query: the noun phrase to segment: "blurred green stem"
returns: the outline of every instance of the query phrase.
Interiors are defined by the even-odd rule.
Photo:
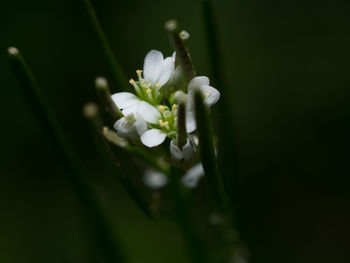
[[[108,82],[105,78],[101,77],[97,77],[99,78],[96,78],[95,85],[101,100],[107,111],[111,116],[112,117],[114,122],[115,122],[124,116],[120,110],[115,104],[112,99],[109,88]]]
[[[110,130],[108,127],[104,127],[103,130],[103,134],[106,139],[113,145],[117,147],[115,148],[121,149],[130,153],[146,163],[147,164],[151,166],[155,169],[167,175],[169,174],[169,169],[164,165],[159,164],[155,158],[146,151],[145,151],[139,147],[132,146],[126,141],[120,141],[124,139],[119,138],[115,132]]]
[[[182,69],[187,82],[191,81],[195,76],[195,71],[185,45],[184,42],[180,36],[180,31],[178,27],[178,24],[176,20],[170,20],[166,22],[165,27],[166,31],[168,32],[170,41],[176,51],[176,56],[179,58]]]
[[[93,103],[87,103],[83,108],[83,112],[89,123],[95,139],[95,142],[99,152],[99,156],[104,160],[110,169],[117,177],[120,182],[126,191],[133,200],[145,214],[149,218],[153,218],[153,216],[146,201],[136,189],[130,181],[128,177],[127,172],[121,165],[115,157],[102,131],[102,122],[99,116],[97,104]]]
[[[178,104],[178,117],[177,121],[178,131],[178,146],[180,149],[187,143],[187,139],[186,120],[185,107],[185,103],[186,102],[182,101]]]
[[[213,194],[213,198],[219,210],[224,213],[227,212],[227,202],[223,187],[218,170],[215,153],[211,125],[209,120],[209,116],[207,107],[203,101],[203,96],[200,90],[196,90],[194,95],[195,105],[195,112],[197,127],[199,143],[199,147],[200,155],[205,174],[208,181]]]
[[[120,65],[114,55],[112,51],[104,33],[95,12],[91,3],[89,0],[83,0],[85,7],[89,17],[90,21],[99,43],[105,59],[107,63],[112,77],[115,85],[118,91],[128,91],[128,82],[122,69]]]
[[[176,168],[172,167],[170,173],[170,185],[174,199],[177,219],[182,230],[189,249],[189,253],[193,263],[209,263],[210,261],[206,252],[201,242],[198,238],[195,233],[195,229],[192,222],[189,209],[189,203],[187,199],[183,190],[183,186],[180,180],[183,171]]]
[[[211,64],[213,82],[222,95],[218,104],[218,108],[220,112],[220,120],[218,123],[219,128],[218,131],[220,139],[218,143],[218,159],[219,167],[226,192],[230,199],[232,208],[234,209],[234,204],[239,203],[235,201],[239,183],[233,180],[237,180],[237,176],[235,176],[237,164],[237,156],[236,147],[234,139],[234,129],[232,119],[227,117],[227,113],[231,113],[232,104],[232,100],[228,101],[227,100],[233,92],[224,80],[224,71],[222,68],[222,55],[220,51],[219,38],[216,31],[217,28],[214,13],[214,8],[211,0],[203,0],[203,10],[206,34]]]
[[[10,60],[12,64],[14,73],[19,82],[21,90],[24,96],[35,112],[47,134],[51,140],[61,159],[80,198],[95,228],[96,234],[99,240],[97,243],[105,254],[108,262],[125,262],[124,255],[120,249],[112,230],[98,202],[97,196],[86,178],[87,174],[79,158],[74,153],[56,118],[37,85],[35,80],[30,70],[22,56],[16,48],[12,47],[8,49]]]

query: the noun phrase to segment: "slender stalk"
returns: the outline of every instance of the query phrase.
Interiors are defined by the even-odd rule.
[[[87,173],[80,160],[74,153],[56,118],[37,85],[35,80],[30,70],[22,56],[16,48],[10,47],[8,50],[9,56],[15,75],[19,82],[21,90],[36,114],[46,132],[58,153],[73,185],[81,200],[95,229],[96,234],[99,242],[97,242],[104,253],[108,262],[125,262],[123,254],[119,247],[118,243],[100,205],[94,191],[86,178]]]
[[[123,115],[119,108],[116,106],[111,97],[111,96],[108,83],[106,79],[102,77],[98,77],[97,79],[96,77],[95,85],[101,100],[105,107],[105,108],[110,114],[115,122],[121,118],[123,117]]]
[[[151,166],[157,170],[161,172],[166,175],[170,174],[169,173],[169,169],[160,164],[155,160],[154,156],[151,155],[145,151],[137,147],[131,146],[129,145],[125,147],[129,152],[133,154],[140,159],[144,161]]]
[[[151,166],[155,169],[165,174],[169,174],[169,170],[165,165],[161,165],[154,157],[147,152],[142,149],[138,147],[132,146],[126,141],[118,137],[116,133],[108,128],[109,127],[103,127],[103,134],[104,136],[108,141],[119,149],[122,149],[144,161],[146,163]]]
[[[222,81],[221,57],[218,41],[218,37],[215,28],[215,22],[211,0],[202,0],[203,7],[204,21],[205,25],[208,48],[210,59],[211,64],[212,78],[215,85],[220,88],[223,88]]]
[[[177,117],[178,117],[177,121],[178,131],[178,138],[177,143],[178,141],[178,147],[181,149],[187,142],[186,120],[185,108],[185,104],[184,101],[181,101],[178,105],[178,113]]]
[[[106,163],[110,169],[115,174],[122,185],[126,191],[132,199],[144,213],[148,218],[153,218],[152,214],[146,201],[129,180],[128,176],[122,176],[127,174],[127,172],[115,157],[110,148],[109,144],[106,139],[102,132],[102,122],[99,116],[98,111],[98,106],[94,103],[91,102],[84,105],[83,109],[83,113],[89,122],[92,131],[94,135],[96,145],[98,149],[99,153],[101,157]]]
[[[220,212],[227,212],[227,202],[225,196],[216,161],[212,132],[208,112],[206,105],[204,105],[202,93],[197,89],[194,96],[195,106],[195,112],[197,127],[199,143],[199,147],[201,160],[205,173],[207,180],[208,180],[212,190],[214,200],[219,208]]]
[[[234,139],[234,129],[232,121],[227,121],[227,113],[232,112],[231,109],[232,101],[227,101],[230,87],[226,84],[224,86],[224,71],[222,67],[222,55],[220,51],[219,39],[216,30],[216,21],[213,6],[211,0],[202,0],[203,7],[204,21],[205,24],[206,34],[211,65],[212,77],[214,84],[221,92],[225,96],[222,96],[218,104],[218,109],[221,115],[218,125],[219,129],[218,130],[220,140],[218,144],[218,158],[219,168],[222,172],[221,173],[227,195],[229,196],[232,205],[237,204],[235,196],[239,190],[236,186],[239,185],[238,182],[233,182],[238,178],[231,174],[237,172],[237,156],[236,147]],[[227,172],[223,171],[231,171],[231,173]]]
[[[92,26],[102,51],[105,59],[108,65],[109,70],[113,79],[114,83],[118,90],[124,90],[124,91],[128,90],[127,80],[121,66],[120,65],[114,55],[107,40],[91,3],[89,0],[83,0],[84,4]]]
[[[176,54],[179,59],[185,77],[187,82],[188,82],[195,77],[195,71],[185,45],[184,42],[180,36],[180,32],[178,26],[178,24],[176,20],[170,20],[165,23],[165,28],[168,33],[170,41],[176,51]]]
[[[209,263],[210,261],[206,252],[203,246],[194,231],[194,227],[191,220],[188,202],[183,191],[183,187],[181,183],[180,178],[182,171],[173,167],[170,172],[170,185],[174,199],[175,203],[176,214],[178,222],[183,232],[185,240],[188,246],[190,257],[191,255],[192,262],[197,263]]]

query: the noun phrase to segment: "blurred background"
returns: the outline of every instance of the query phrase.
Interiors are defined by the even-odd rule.
[[[237,145],[238,160],[236,171],[228,170],[224,172],[236,178],[237,216],[241,236],[250,249],[252,262],[304,263],[319,262],[350,262],[349,242],[350,226],[349,158],[350,66],[349,2],[327,1],[299,1],[213,0],[223,61],[223,73],[228,92],[222,95],[230,102],[230,111],[223,116],[213,115],[234,123],[235,131],[232,135]],[[12,263],[35,262],[102,262],[96,239],[80,201],[62,167],[56,152],[18,87],[8,61],[6,52],[9,45],[18,47],[31,67],[45,96],[52,107],[75,149],[89,170],[102,203],[131,262],[189,262],[182,235],[176,224],[170,221],[152,222],[145,217],[126,194],[115,178],[105,173],[105,168],[98,156],[86,122],[80,112],[85,101],[97,101],[93,83],[97,75],[110,77],[81,1],[2,0],[0,11],[0,114],[1,118],[0,177],[0,262]],[[201,1],[133,1],[91,0],[113,50],[128,77],[135,77],[135,70],[142,68],[144,56],[151,49],[161,50],[168,57],[172,52],[164,28],[164,21],[175,17],[191,35],[190,46],[191,55],[198,74],[211,76]]]

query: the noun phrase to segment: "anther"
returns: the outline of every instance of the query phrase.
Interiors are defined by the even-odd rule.
[[[160,83],[156,83],[155,85],[158,89],[159,87],[160,89],[161,85]]]
[[[153,91],[149,88],[147,88],[146,91],[147,93],[151,93]]]
[[[129,82],[132,86],[133,85],[135,84],[135,81],[132,79],[130,79]]]
[[[136,70],[137,75],[140,76],[141,76],[142,70]]]
[[[210,93],[211,92],[207,92],[204,94],[206,98],[209,97]]]
[[[161,105],[158,107],[160,112],[163,112],[165,109],[166,108],[162,105]]]
[[[173,112],[174,111],[178,108],[177,105],[178,104],[173,104],[172,107]]]

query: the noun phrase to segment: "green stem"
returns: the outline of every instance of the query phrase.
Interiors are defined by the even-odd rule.
[[[178,131],[178,138],[177,143],[178,141],[178,147],[181,149],[187,142],[187,136],[186,123],[185,104],[183,101],[178,104],[178,117],[177,121]]]
[[[226,192],[230,199],[232,208],[236,204],[237,204],[235,195],[237,195],[237,188],[238,182],[233,182],[238,178],[231,173],[237,173],[237,156],[236,147],[234,139],[234,129],[232,121],[227,121],[227,113],[231,111],[232,105],[232,101],[228,101],[228,94],[233,93],[229,89],[229,85],[224,85],[224,72],[222,68],[222,56],[220,50],[219,39],[216,30],[216,20],[214,16],[214,9],[211,0],[203,0],[203,10],[206,33],[211,64],[213,83],[224,96],[222,96],[218,104],[218,108],[221,117],[218,123],[219,140],[218,147],[218,158],[219,166],[226,191]],[[233,171],[231,172],[225,172],[223,171]],[[236,188],[236,192],[232,190]]]
[[[95,229],[99,242],[97,242],[104,253],[109,262],[125,262],[123,254],[120,249],[112,230],[98,202],[97,196],[86,178],[87,173],[80,160],[74,153],[56,118],[37,85],[35,80],[24,59],[16,48],[12,47],[8,49],[10,60],[12,64],[13,70],[19,82],[21,90],[24,96],[35,112],[43,127],[52,142],[54,147],[57,151],[66,169],[70,176],[69,177],[79,196]]]
[[[115,157],[110,148],[110,146],[102,132],[102,122],[99,116],[98,111],[98,106],[94,103],[86,103],[83,108],[83,113],[89,122],[92,131],[94,135],[95,141],[97,147],[99,152],[99,156],[104,160],[110,169],[117,177],[120,182],[126,191],[132,199],[139,207],[145,214],[149,218],[153,218],[152,214],[149,209],[149,206],[146,201],[136,189],[126,174],[127,172]]]
[[[120,65],[114,55],[107,40],[91,3],[89,0],[83,0],[84,4],[90,20],[92,26],[95,33],[100,46],[103,53],[115,85],[118,90],[122,90],[127,91],[128,89],[127,80],[121,66]]]
[[[176,54],[180,61],[180,63],[182,67],[183,72],[187,82],[191,81],[195,76],[195,71],[185,45],[179,34],[180,34],[177,21],[175,20],[170,20],[165,23],[165,28],[168,32],[170,41],[176,51]]]
[[[136,156],[140,159],[144,161],[151,166],[157,170],[161,172],[166,175],[170,174],[169,173],[169,170],[163,166],[158,163],[155,159],[154,156],[151,155],[145,151],[137,147],[131,146],[130,145],[126,146],[126,148],[128,151]]]
[[[180,180],[180,176],[182,175],[183,171],[173,167],[170,172],[170,185],[173,196],[174,197],[177,220],[183,232],[185,240],[188,246],[192,262],[197,263],[209,263],[210,261],[206,252],[203,246],[194,231],[194,227],[190,216],[190,212],[189,208],[188,201],[183,191],[183,187]]]
[[[95,85],[101,100],[106,109],[110,114],[114,121],[115,122],[124,116],[120,110],[115,104],[112,99],[111,96],[108,83],[106,79],[102,77],[98,77],[97,79],[96,77]]]
[[[206,177],[208,181],[213,194],[213,197],[220,212],[227,213],[227,203],[225,195],[217,166],[212,133],[207,106],[203,103],[203,96],[200,90],[196,90],[194,94],[195,108],[195,112],[197,127],[199,143],[199,148],[201,160]]]

